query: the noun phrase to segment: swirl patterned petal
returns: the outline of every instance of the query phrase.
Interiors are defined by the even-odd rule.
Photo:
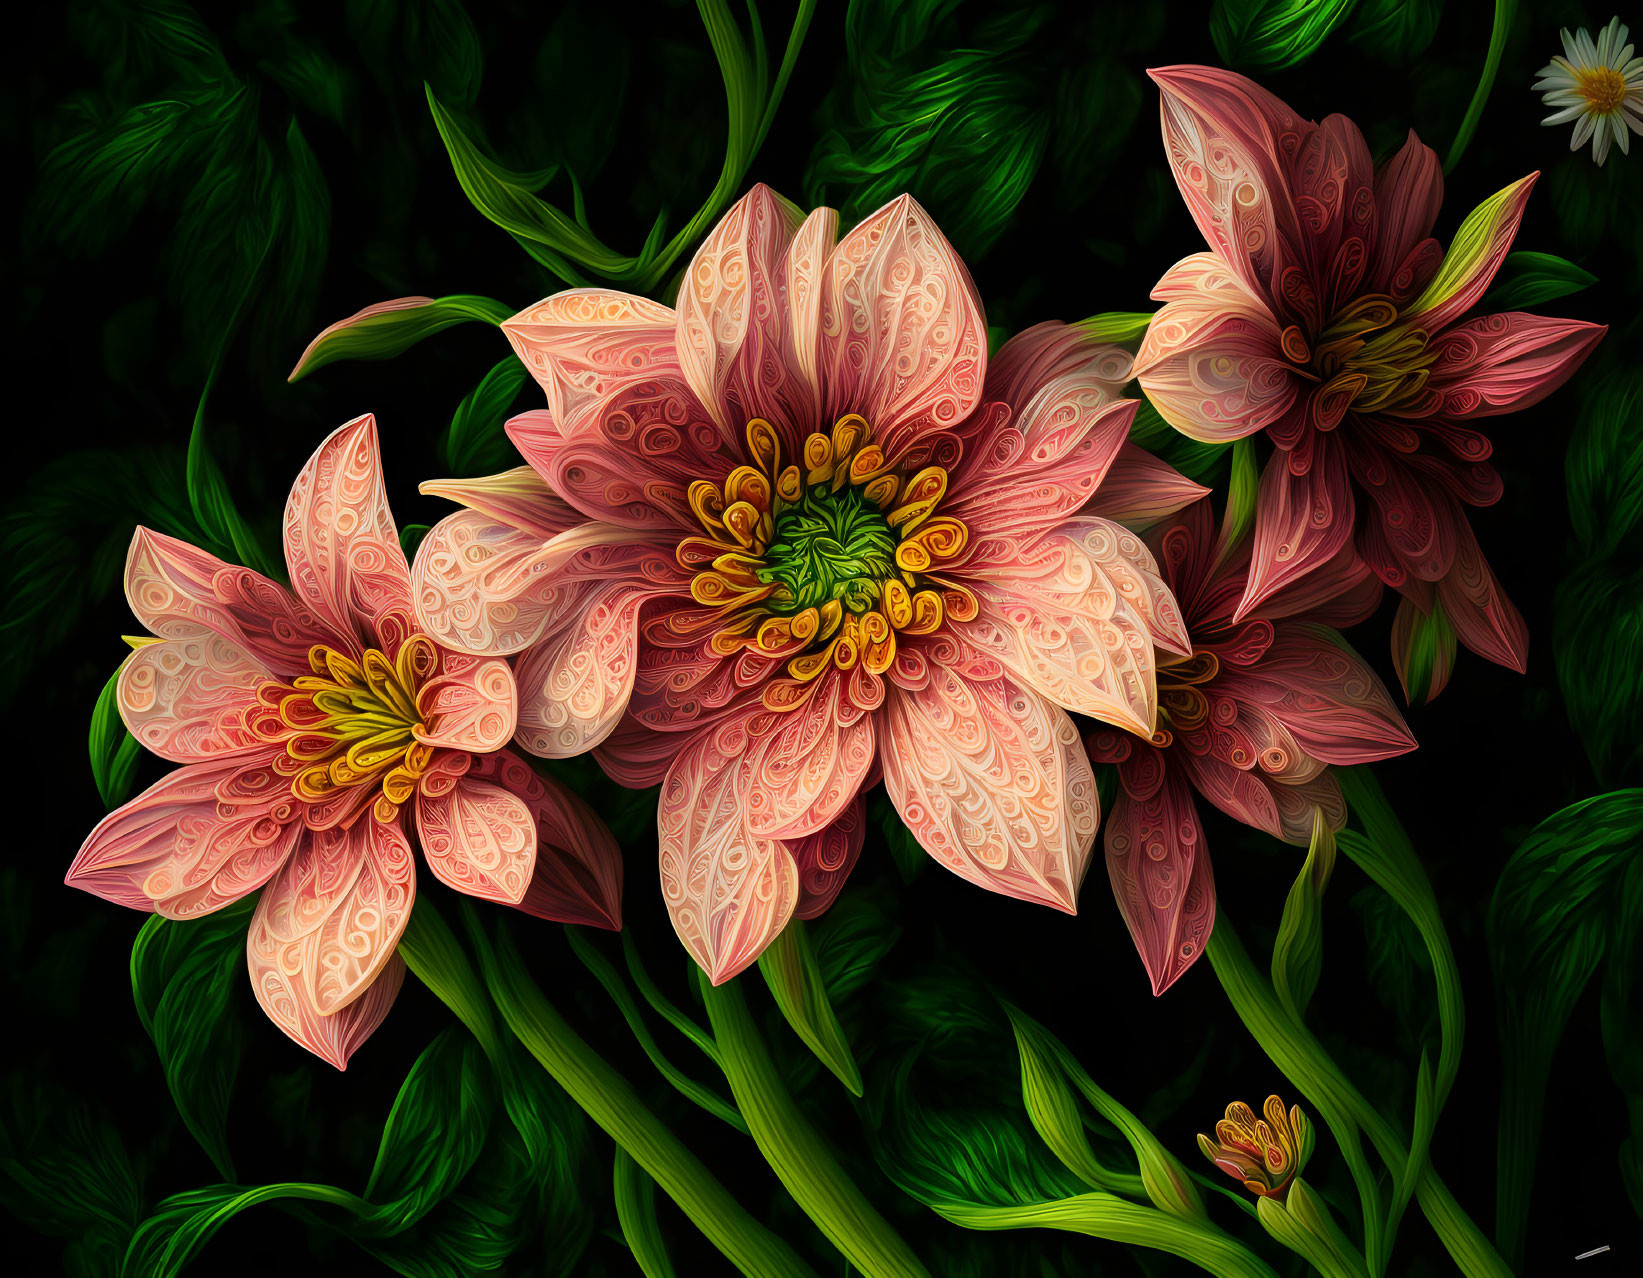
[[[558,495],[531,466],[522,466],[493,476],[425,481],[418,490],[427,495],[442,497],[489,516],[494,521],[533,535],[540,541],[546,541],[585,521],[585,515]]]
[[[294,483],[285,511],[284,532],[286,559],[295,593],[345,634],[351,634],[361,648],[381,648],[391,659],[416,629],[409,573],[385,494],[374,418],[368,413],[338,428],[319,446]]]
[[[820,313],[825,420],[856,412],[874,424],[884,456],[894,460],[926,436],[959,428],[981,400],[987,361],[987,335],[983,311],[967,269],[924,209],[905,194],[868,217],[838,243],[823,278]]]
[[[1202,498],[1212,490],[1187,478],[1172,467],[1137,445],[1125,441],[1120,447],[1099,488],[1084,508],[1084,513],[1121,523],[1135,531],[1144,531]]]
[[[1190,784],[1159,757],[1153,766],[1119,765],[1120,787],[1107,820],[1104,837],[1107,867],[1117,902],[1148,974],[1154,995],[1161,995],[1200,957],[1213,927],[1216,903],[1213,876]]]
[[[352,1002],[329,1016],[320,1015],[297,991],[290,977],[248,949],[248,967],[259,1002],[276,1026],[300,1046],[342,1071],[352,1056],[385,1019],[402,986],[406,972],[406,963],[395,954],[384,966],[374,981]]]
[[[538,848],[534,815],[521,799],[500,786],[467,775],[458,777],[450,788],[433,794],[427,787],[417,793],[416,809],[417,826],[424,858],[435,876],[454,889],[473,896],[506,904],[516,904],[523,899],[530,885]]]
[[[932,661],[929,684],[920,690],[891,685],[879,723],[885,791],[918,841],[936,860],[960,876],[991,891],[1073,913],[1098,826],[1099,810],[1092,769],[1070,718],[1057,705],[1006,677],[975,681],[948,664]]]
[[[248,724],[248,714],[259,688],[272,677],[262,664],[218,634],[208,632],[192,638],[164,640],[144,645],[128,657],[121,669],[117,689],[118,706],[126,726],[141,745],[161,757],[181,764],[261,749],[267,745]]]
[[[640,296],[592,288],[574,288],[554,295],[504,321],[502,328],[522,362],[544,390],[556,420],[566,421],[600,405],[617,387],[664,369],[678,370],[674,349],[675,316],[670,308]]]
[[[782,841],[759,837],[748,830],[746,800],[752,772],[745,758],[748,714],[706,728],[678,753],[663,783],[659,809],[660,875],[664,900],[681,941],[714,984],[722,984],[750,965],[792,917],[800,897],[799,872],[793,856]]]
[[[498,750],[513,737],[518,721],[518,698],[514,674],[504,660],[453,652],[442,654],[438,670],[419,690],[416,703],[424,727],[415,733],[418,742],[436,748],[483,753]]]
[[[747,728],[751,743],[747,762],[752,772],[747,797],[747,825],[755,836],[799,840],[824,830],[838,819],[858,793],[875,757],[872,715],[850,700],[847,675],[834,669],[813,685],[802,706],[777,713],[768,710],[752,715]]]
[[[1294,456],[1280,451],[1269,459],[1263,471],[1258,492],[1250,575],[1236,617],[1247,615],[1266,598],[1334,558],[1352,541],[1354,503],[1344,448],[1330,435],[1320,435],[1313,446],[1311,464],[1304,473],[1296,473]]]
[[[85,840],[64,881],[116,904],[180,919],[208,914],[263,886],[288,859],[302,828],[290,792],[269,769],[270,751],[258,756],[213,760],[179,768],[104,818]]]
[[[865,805],[859,794],[827,827],[803,838],[787,841],[787,847],[798,868],[801,895],[794,916],[806,920],[818,917],[828,909],[841,891],[863,847],[866,831]]]

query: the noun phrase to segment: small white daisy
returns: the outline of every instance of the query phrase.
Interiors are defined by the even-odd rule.
[[[1643,57],[1633,58],[1633,45],[1627,42],[1629,29],[1615,17],[1594,41],[1583,27],[1573,37],[1566,27],[1560,33],[1567,57],[1556,57],[1537,73],[1541,78],[1532,86],[1534,91],[1544,91],[1543,104],[1558,109],[1542,123],[1552,127],[1578,118],[1569,149],[1577,150],[1591,138],[1593,159],[1600,166],[1604,164],[1612,141],[1618,144],[1623,153],[1629,153],[1629,131],[1643,134]]]

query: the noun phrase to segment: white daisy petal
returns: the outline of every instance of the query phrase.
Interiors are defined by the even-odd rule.
[[[1555,126],[1564,124],[1584,114],[1584,108],[1581,104],[1567,107],[1541,121],[1544,126]]]
[[[1574,131],[1570,146],[1570,151],[1578,151],[1593,133],[1595,125],[1595,119],[1589,115],[1582,118]]]

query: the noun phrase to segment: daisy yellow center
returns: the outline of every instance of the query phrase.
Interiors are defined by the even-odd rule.
[[[373,648],[356,660],[321,644],[309,652],[310,675],[297,677],[290,685],[269,683],[259,693],[259,712],[252,726],[264,739],[284,745],[284,757],[276,761],[276,771],[291,778],[291,794],[306,804],[322,803],[344,789],[381,786],[372,810],[376,819],[387,823],[413,794],[435,751],[417,738],[426,728],[417,699],[438,662],[433,642],[418,633],[405,642],[393,659]]]
[[[1176,732],[1192,732],[1207,725],[1210,715],[1210,704],[1204,688],[1219,675],[1219,660],[1212,652],[1200,652],[1188,657],[1178,657],[1162,653],[1156,674],[1158,702],[1158,723],[1152,741],[1161,748],[1170,746]]]
[[[1285,354],[1305,376],[1321,385],[1318,400],[1320,416],[1328,423],[1338,422],[1347,409],[1362,413],[1390,411],[1406,405],[1422,393],[1435,356],[1428,349],[1428,335],[1418,327],[1399,323],[1398,307],[1390,297],[1368,293],[1357,298],[1334,317],[1311,344],[1296,325],[1284,329],[1280,341]]]
[[[1586,100],[1593,114],[1608,115],[1618,111],[1627,93],[1627,82],[1619,69],[1607,65],[1577,68],[1574,91]]]
[[[969,533],[962,521],[936,513],[947,491],[948,473],[939,464],[906,469],[887,462],[865,419],[853,414],[806,438],[799,457],[788,463],[774,427],[758,418],[746,427],[751,465],[740,466],[719,486],[704,480],[690,485],[689,501],[703,534],[685,538],[676,550],[679,564],[693,573],[692,596],[712,612],[713,648],[725,656],[746,650],[786,660],[787,671],[803,682],[831,667],[848,670],[860,664],[875,675],[888,669],[896,654],[897,636],[932,633],[948,616],[970,620],[978,608],[971,592],[940,575],[965,549]]]

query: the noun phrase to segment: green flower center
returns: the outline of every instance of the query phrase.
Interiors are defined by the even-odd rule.
[[[765,552],[763,565],[755,573],[761,581],[781,587],[768,601],[771,612],[790,615],[837,600],[850,612],[862,613],[878,605],[883,582],[897,574],[896,555],[898,539],[878,505],[865,497],[860,487],[848,484],[835,491],[829,483],[810,485],[797,503],[786,507],[776,518],[773,537]]]

